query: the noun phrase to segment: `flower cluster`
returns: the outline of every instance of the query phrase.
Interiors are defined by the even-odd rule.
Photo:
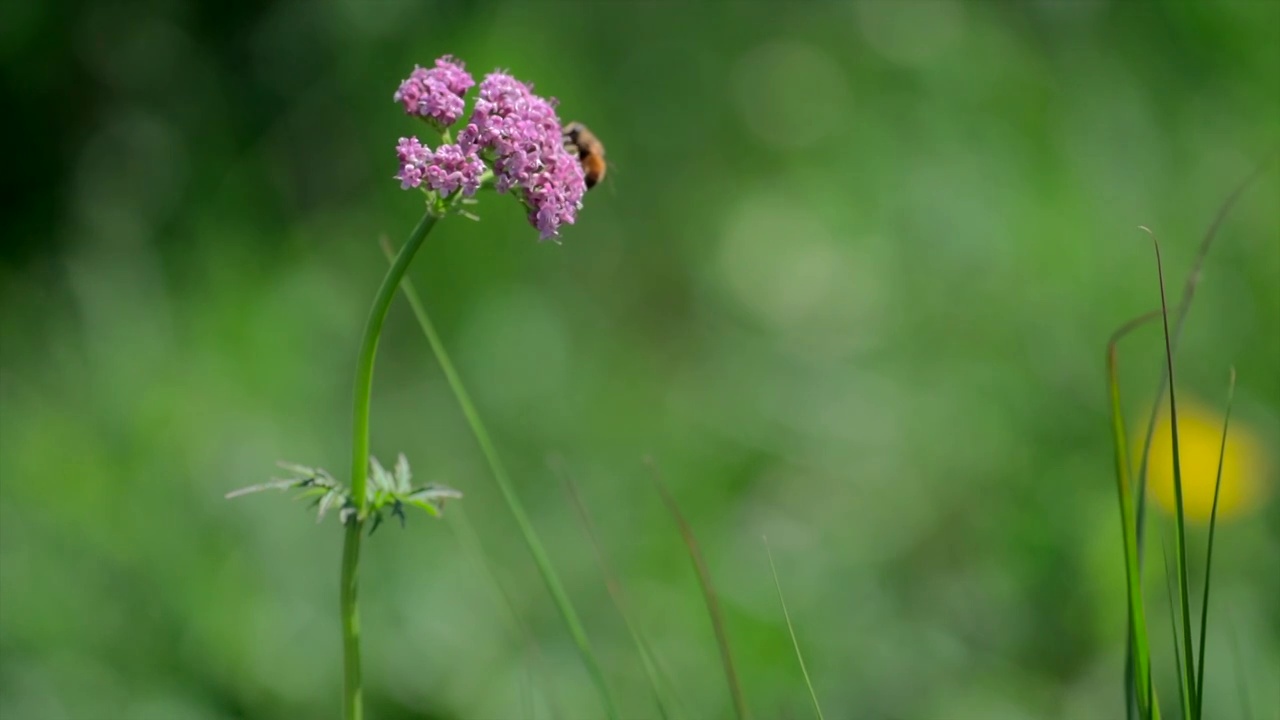
[[[444,196],[449,195],[461,189],[463,196],[473,196],[479,188],[485,168],[483,161],[474,153],[465,151],[458,144],[448,144],[438,147],[434,152],[424,145],[415,137],[401,138],[397,147],[397,154],[401,168],[396,178],[400,180],[403,189],[425,185]]]
[[[480,146],[492,155],[496,189],[501,193],[516,189],[529,212],[529,220],[540,232],[543,239],[556,236],[560,224],[573,224],[586,189],[581,166],[576,158],[565,149],[560,121],[555,111],[554,102],[534,94],[531,87],[503,72],[495,72],[486,76],[480,85],[475,108],[466,128],[459,135],[460,144]]]
[[[436,60],[434,68],[428,69],[416,66],[410,77],[402,82],[394,96],[394,100],[403,104],[406,113],[424,118],[441,130],[452,125],[462,116],[465,108],[464,95],[475,83],[471,75],[466,72],[464,64],[447,55]]]
[[[539,230],[542,240],[557,236],[562,225],[574,223],[586,189],[583,170],[578,159],[565,149],[560,120],[555,110],[555,101],[534,94],[532,87],[503,72],[492,72],[480,83],[473,112],[458,136],[456,144],[446,144],[432,151],[414,138],[402,138],[397,149],[401,170],[397,176],[403,188],[425,186],[446,195],[461,189],[465,196],[477,191],[488,160],[496,191],[516,195],[528,212],[529,222]],[[396,94],[396,100],[403,102],[408,113],[435,119],[444,130],[462,115],[463,94],[474,82],[460,64],[446,55],[430,71],[417,68]]]

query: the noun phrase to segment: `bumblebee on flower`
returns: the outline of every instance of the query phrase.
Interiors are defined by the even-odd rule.
[[[562,125],[555,109],[557,101],[534,94],[532,87],[501,71],[490,72],[480,83],[472,113],[452,140],[451,129],[464,114],[466,92],[476,84],[461,61],[445,55],[427,70],[418,66],[393,95],[409,115],[421,117],[441,133],[441,144],[433,150],[415,137],[401,138],[396,149],[400,167],[397,177],[403,189],[424,188],[446,212],[458,198],[469,198],[485,187],[514,195],[525,207],[530,224],[537,228],[543,240],[557,238],[562,225],[575,223],[587,186],[581,160],[565,148]]]

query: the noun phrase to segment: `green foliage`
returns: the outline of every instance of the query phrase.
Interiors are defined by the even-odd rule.
[[[369,483],[366,489],[366,506],[370,521],[369,531],[370,535],[381,525],[386,515],[399,519],[403,528],[405,520],[404,507],[418,508],[433,517],[441,516],[446,500],[462,498],[462,493],[450,487],[432,483],[416,487],[412,486],[412,474],[406,457],[402,452],[391,471],[386,470],[375,457],[370,457]],[[317,522],[323,519],[328,510],[338,508],[339,521],[344,524],[352,522],[357,512],[357,506],[348,488],[340,484],[325,469],[284,462],[278,465],[293,474],[292,478],[274,478],[268,482],[235,490],[226,494],[228,499],[268,490],[297,490],[296,499],[313,499],[312,506],[317,509]]]
[[[1127,441],[1117,370],[1117,345],[1121,339],[1145,322],[1158,316],[1163,320],[1164,360],[1160,392],[1168,391],[1175,512],[1176,574],[1170,570],[1167,549],[1164,553],[1167,588],[1176,576],[1178,604],[1173,604],[1174,591],[1169,589],[1174,655],[1181,712],[1185,720],[1200,720],[1203,716],[1205,655],[1214,542],[1223,470],[1227,448],[1227,434],[1235,392],[1236,370],[1232,367],[1210,513],[1201,609],[1198,660],[1193,642],[1186,543],[1187,525],[1184,510],[1174,368],[1174,350],[1200,279],[1202,265],[1222,223],[1241,194],[1255,181],[1267,162],[1263,163],[1227,197],[1202,241],[1177,309],[1175,331],[1171,332],[1159,238],[1147,227],[1139,227],[1151,237],[1155,255],[1161,311],[1136,318],[1114,332],[1107,347],[1107,375],[1109,383],[1116,476],[1119,496],[1128,603],[1127,609],[1128,637],[1124,677],[1126,715],[1132,719],[1135,712],[1143,719],[1158,718],[1161,710],[1153,681],[1142,589],[1143,503],[1133,503],[1134,489],[1126,451]],[[1136,491],[1145,497],[1147,461],[1160,403],[1158,399],[1147,428]]]
[[[1125,563],[1128,632],[1125,688],[1126,692],[1126,712],[1131,718],[1134,711],[1145,720],[1159,717],[1159,705],[1153,696],[1149,646],[1141,582],[1141,568],[1138,558],[1138,536],[1132,483],[1127,450],[1129,439],[1125,425],[1118,378],[1118,356],[1117,347],[1120,340],[1143,323],[1156,318],[1158,313],[1152,312],[1134,319],[1117,330],[1112,336],[1107,348],[1107,373],[1111,406],[1111,422],[1115,461],[1115,468],[1121,520],[1122,541]]]

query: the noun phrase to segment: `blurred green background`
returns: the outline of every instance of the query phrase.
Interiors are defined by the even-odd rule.
[[[793,3],[289,1],[236,4],[159,0],[147,3],[4,3],[0,18],[7,133],[0,308],[0,717],[146,720],[338,717],[341,663],[337,616],[339,527],[274,494],[226,502],[224,492],[271,477],[280,458],[346,471],[355,351],[364,316],[385,267],[376,239],[403,240],[422,205],[394,181],[396,138],[423,131],[390,98],[412,67],[453,52],[476,74],[507,67],[600,135],[613,165],[560,245],[540,244],[511,199],[484,196],[480,223],[448,220],[429,239],[411,272],[487,421],[631,717],[656,717],[638,660],[549,455],[563,456],[689,717],[722,718],[732,713],[710,627],[686,552],[641,463],[652,454],[699,536],[720,592],[749,701],[759,718],[811,718],[760,540],[767,534],[826,717],[895,720],[1121,718],[1123,579],[1103,371],[1103,345],[1114,326],[1159,304],[1147,224],[1161,236],[1173,296],[1218,205],[1275,143],[1280,123],[1280,3],[932,2]],[[404,450],[420,480],[452,484],[543,652],[536,670],[481,568],[458,542],[454,518],[381,530],[366,547],[361,579],[371,718],[490,718],[602,716],[598,702],[427,344],[398,298],[383,336],[374,397],[373,451],[388,462]],[[1280,420],[1280,174],[1273,169],[1240,202],[1211,253],[1180,352],[1180,392],[1219,413],[1231,364],[1241,374],[1234,420],[1273,461],[1249,471],[1274,487]],[[1280,716],[1280,511],[1265,490],[1220,530],[1209,654],[1207,715],[1242,719],[1240,682],[1258,719]],[[1152,326],[1126,344],[1122,360],[1131,426],[1142,426],[1158,378],[1161,338]],[[1151,574],[1152,632],[1169,640],[1162,574]],[[1204,531],[1194,530],[1193,578],[1202,578]],[[1162,682],[1173,677],[1167,648],[1157,645]]]

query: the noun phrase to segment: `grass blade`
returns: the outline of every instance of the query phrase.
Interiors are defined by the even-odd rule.
[[[1141,325],[1156,318],[1160,312],[1154,311],[1129,321],[1115,331],[1107,344],[1107,367],[1118,495],[1120,508],[1128,607],[1127,615],[1128,635],[1125,669],[1126,714],[1132,719],[1135,709],[1142,718],[1150,718],[1152,705],[1150,687],[1150,653],[1141,586],[1141,572],[1137,558],[1137,541],[1133,492],[1127,448],[1127,433],[1124,422],[1118,377],[1117,347],[1120,340]]]
[[[1179,596],[1179,604],[1183,630],[1184,672],[1191,708],[1198,707],[1196,691],[1193,638],[1190,618],[1185,524],[1176,405],[1176,385],[1172,346],[1169,327],[1167,306],[1159,241],[1151,230],[1145,226],[1140,228],[1150,235],[1155,252],[1161,300],[1161,312],[1164,330],[1166,363],[1168,379],[1170,422],[1176,513],[1175,531],[1177,576]]]
[[[1201,611],[1199,641],[1199,653],[1196,685],[1197,709],[1196,716],[1202,716],[1203,710],[1205,659],[1206,633],[1209,602],[1213,549],[1216,525],[1216,517],[1218,506],[1227,439],[1236,383],[1236,371],[1232,366],[1230,374],[1227,403],[1225,412],[1222,435],[1208,535],[1204,584]]]
[[[663,697],[656,663],[650,647],[634,621],[620,583],[612,570],[596,533],[593,521],[570,474],[559,459],[555,458],[550,461],[554,472],[562,477],[567,491],[578,514],[589,541],[595,551],[597,562],[606,584],[606,588],[626,627],[637,649],[639,655],[661,717],[665,720],[669,718],[670,714]]]
[[[656,464],[652,459],[646,457],[646,463],[650,466],[652,479],[664,503],[676,522],[692,561],[698,577],[714,630],[736,715],[739,720],[747,720],[750,716],[732,657],[725,623],[710,575],[699,546],[690,526],[663,482]]]
[[[494,564],[485,550],[478,534],[467,517],[460,503],[449,515],[449,522],[465,552],[484,569],[497,601],[504,610],[509,632],[518,640],[523,641],[528,651],[531,664],[541,670],[543,694],[548,706],[555,717],[564,717],[554,690],[554,680],[545,663],[541,646],[518,610],[514,600],[505,585],[501,580]],[[530,688],[536,687],[531,676]]]
[[[425,308],[408,277],[401,281],[400,286],[436,357],[489,466],[494,478],[535,562],[536,566],[564,621],[601,699],[609,719],[620,720],[620,715],[601,666],[575,610],[501,462],[494,444],[426,312]],[[390,258],[395,256],[385,236],[381,242],[384,253]]]
[[[764,542],[775,586],[796,656],[798,661],[812,701],[814,706],[815,713],[818,720],[823,720],[823,716],[818,699],[804,661],[788,611],[767,537],[763,537]]]
[[[1164,560],[1165,574],[1165,585],[1169,600],[1171,629],[1174,649],[1173,653],[1177,675],[1179,679],[1179,694],[1181,713],[1185,720],[1190,720],[1192,708],[1190,697],[1191,688],[1183,671],[1183,666],[1181,658],[1181,650],[1177,625],[1177,606],[1174,599],[1174,592],[1171,582],[1174,572],[1169,563],[1167,548],[1162,536],[1162,552]]]
[[[1178,347],[1193,298],[1202,276],[1202,270],[1209,251],[1221,227],[1235,205],[1249,187],[1253,185],[1276,157],[1277,153],[1273,150],[1241,181],[1223,201],[1202,239],[1183,287],[1182,294],[1174,314],[1175,322],[1171,346],[1175,351]],[[1163,404],[1163,396],[1171,378],[1163,371],[1148,418],[1138,473],[1137,510],[1138,562],[1143,563],[1143,543],[1145,520],[1147,477],[1150,453],[1159,412]]]

